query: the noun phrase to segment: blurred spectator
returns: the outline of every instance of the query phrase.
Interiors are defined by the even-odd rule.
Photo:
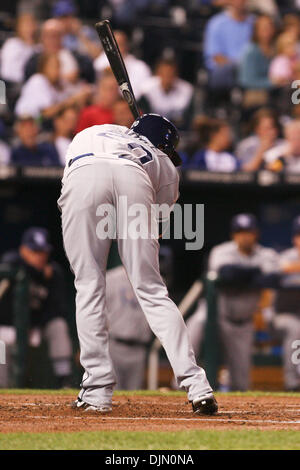
[[[293,342],[300,339],[300,299],[299,286],[300,264],[300,215],[294,219],[292,233],[293,248],[283,251],[280,255],[280,269],[284,276],[281,289],[276,292],[274,307],[277,314],[273,321],[275,328],[283,333],[283,359],[285,388],[290,391],[300,391],[300,365],[292,362],[292,356],[294,351]]]
[[[15,125],[15,130],[20,142],[18,145],[13,148],[11,158],[11,163],[16,165],[25,166],[60,166],[60,164],[56,150],[53,144],[47,142],[39,143],[38,139],[39,127],[33,117],[29,116],[22,116],[24,117],[19,117]]]
[[[51,54],[44,54],[39,56],[38,69],[38,73],[34,74],[24,85],[20,96],[16,104],[15,113],[19,116],[26,115],[30,115],[37,118],[41,116],[47,119],[52,119],[63,107],[75,104],[83,105],[90,94],[91,90],[89,85],[83,86],[79,92],[68,98],[68,92],[64,85],[60,79],[60,61],[57,54],[53,53]]]
[[[18,1],[13,3],[17,3],[17,10],[18,14],[31,13],[29,14],[35,15],[36,18],[40,20],[45,18],[50,12],[49,7],[49,2],[44,0],[16,0]]]
[[[133,55],[129,53],[129,43],[128,36],[124,32],[120,31],[116,31],[115,36],[121,53],[123,57],[134,92],[137,99],[139,99],[141,95],[143,86],[145,82],[151,75],[151,71],[148,65],[143,61],[138,59]],[[98,76],[101,76],[104,70],[108,68],[109,64],[106,56],[103,51],[99,56],[94,62],[94,66]]]
[[[278,271],[278,261],[276,251],[266,248],[258,244],[258,222],[252,214],[239,214],[232,219],[231,224],[232,241],[223,243],[213,248],[209,258],[209,271],[218,274],[218,321],[225,358],[225,364],[228,368],[230,373],[230,389],[244,391],[249,389],[250,370],[252,354],[253,334],[253,317],[259,303],[261,291],[260,281],[270,274]]]
[[[299,63],[300,57],[298,53],[297,38],[294,32],[287,32],[282,34],[278,37],[277,44],[277,55],[272,61],[270,65],[269,75],[271,80],[275,85],[280,86],[284,86],[290,84],[296,77],[296,72],[299,67]]]
[[[0,139],[0,165],[5,165],[9,164],[10,160],[11,151],[9,146],[5,142]]]
[[[54,133],[54,144],[57,151],[59,160],[61,165],[65,166],[66,161],[65,159],[68,147],[71,141],[75,134],[78,118],[78,110],[74,106],[70,106],[62,109],[55,117],[53,121]]]
[[[287,14],[283,17],[282,26],[282,32],[294,33],[297,39],[299,40],[300,34],[300,20],[298,15],[296,14]]]
[[[233,137],[231,129],[228,123],[222,120],[205,117],[199,117],[195,123],[195,128],[198,134],[199,142],[201,149],[195,153],[192,157],[188,167],[206,171],[225,172],[231,172],[235,171],[240,167],[235,156],[228,152],[228,150],[231,146],[233,141]]]
[[[239,65],[239,81],[241,85],[246,91],[244,98],[244,105],[248,107],[265,104],[268,100],[268,91],[274,86],[269,77],[269,69],[271,61],[275,53],[274,44],[274,39],[276,31],[274,21],[269,16],[261,16],[256,19],[252,42],[246,46]]]
[[[101,50],[98,36],[94,28],[89,27],[82,24],[79,18],[75,16],[76,12],[76,7],[72,0],[59,0],[54,5],[52,13],[52,17],[58,18],[63,26],[64,32],[63,43],[64,47],[73,51],[77,51],[82,54],[86,54],[94,60],[99,54]]]
[[[39,58],[40,54],[44,53],[49,54],[58,54],[61,68],[60,71],[60,78],[67,82],[73,83],[77,81],[79,77],[84,80],[91,83],[93,82],[95,77],[92,63],[88,56],[80,54],[76,51],[71,51],[63,47],[64,26],[58,19],[49,19],[43,23],[41,33],[41,51],[33,55],[28,61],[25,68],[25,78],[26,80],[37,71]]]
[[[129,107],[127,103],[123,98],[119,98],[115,103],[113,107],[113,110],[114,124],[127,127],[130,128],[134,121],[134,119]]]
[[[52,247],[49,242],[49,234],[46,229],[38,227],[32,227],[24,232],[19,250],[4,254],[1,261],[16,268],[24,267],[29,278],[29,297],[30,319],[29,344],[36,347],[40,344],[42,337],[46,339],[57,387],[70,386],[72,347],[65,318],[66,314],[66,295],[64,283],[64,276],[61,268],[56,262],[49,260]],[[7,346],[13,347],[15,340],[15,334],[12,305],[13,299],[12,289],[10,285],[9,288],[1,298],[0,329],[0,338],[6,342]],[[9,386],[9,374],[11,366],[12,356],[8,354],[6,367],[1,367],[0,386]]]
[[[1,58],[0,65],[0,75],[4,80],[19,83],[24,81],[24,72],[25,64],[37,49],[36,42],[37,24],[35,18],[28,14],[23,14],[22,16],[18,17],[16,27],[16,36],[6,40],[2,46],[0,58]]]
[[[99,81],[95,98],[93,104],[83,109],[80,114],[77,129],[78,133],[86,128],[94,125],[109,124],[113,123],[114,119],[113,114],[113,107],[119,96],[118,86],[114,75],[108,70]]]
[[[109,346],[110,352],[117,378],[117,388],[123,390],[137,390],[143,388],[146,364],[147,351],[152,337],[152,333],[147,323],[144,315],[138,303],[123,266],[119,266],[106,272],[106,294],[107,316],[109,335]]]
[[[108,0],[108,4],[112,7],[112,13],[114,21],[118,24],[124,25],[131,24],[135,24],[137,14],[141,12],[148,7],[152,7],[155,12],[156,8],[160,14],[162,9],[168,6],[170,0]]]
[[[279,140],[280,126],[275,112],[267,108],[262,108],[253,115],[251,126],[252,135],[244,139],[237,145],[235,154],[245,170],[250,171],[256,171],[263,165],[265,152],[272,148],[281,144],[284,140],[280,139]]]
[[[278,172],[279,171],[284,171],[290,173],[300,173],[300,120],[292,120],[285,125],[284,132],[285,141],[265,153],[264,158],[268,169]]]
[[[246,8],[247,0],[228,0],[228,9],[212,17],[206,25],[204,43],[204,55],[207,67],[210,72],[210,76],[209,85],[213,88],[231,88],[236,82],[236,68],[245,47],[249,42],[252,35],[254,19],[253,15],[249,15]]]
[[[188,82],[179,78],[178,64],[172,60],[163,59],[158,62],[156,67],[155,76],[151,77],[144,83],[142,95],[139,104],[144,113],[148,112],[160,114],[166,117],[176,124],[179,128],[184,129],[188,128],[193,115],[194,101],[194,87]]]
[[[71,52],[62,47],[62,42],[64,30],[62,25],[59,20],[51,19],[43,23],[41,31],[41,51],[33,55],[26,64],[25,75],[26,81],[32,75],[37,72],[39,58],[41,54],[56,54],[59,56],[60,66],[60,78],[64,80],[73,82],[77,77],[79,72],[78,65],[75,58],[72,56]]]
[[[8,145],[4,142],[0,140],[0,165],[5,165],[9,164],[10,160],[10,149]]]

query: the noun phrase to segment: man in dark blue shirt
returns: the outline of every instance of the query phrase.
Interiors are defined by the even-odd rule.
[[[11,158],[11,163],[16,165],[25,166],[60,166],[59,156],[53,143],[49,142],[38,143],[38,137],[39,127],[35,120],[30,116],[23,116],[18,118],[15,127],[16,133],[20,141],[19,145],[13,148]]]

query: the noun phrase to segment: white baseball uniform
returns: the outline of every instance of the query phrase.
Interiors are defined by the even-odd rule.
[[[300,384],[300,365],[293,361],[293,354],[294,350],[293,345],[295,341],[299,340],[300,336],[300,316],[299,293],[298,289],[292,290],[286,289],[288,290],[277,290],[275,298],[275,305],[276,314],[273,321],[275,328],[283,332],[283,355],[284,377],[285,385],[286,389],[291,390],[299,388]],[[300,257],[299,252],[295,246],[280,253],[279,260],[281,270],[288,264],[292,263],[296,263],[300,261]],[[298,273],[287,276],[292,280],[295,275],[297,282]]]
[[[171,209],[178,196],[178,174],[170,159],[163,153],[152,145],[149,140],[124,127],[113,125],[103,125],[88,128],[76,135],[69,147],[67,155],[61,195],[58,202],[62,212],[62,227],[65,250],[75,276],[76,298],[76,318],[81,351],[80,361],[85,370],[82,382],[79,397],[89,404],[97,406],[111,402],[112,391],[116,381],[109,353],[105,293],[105,278],[107,259],[112,239],[102,237],[97,228],[103,204],[111,204],[116,210],[116,235],[120,256],[139,303],[153,332],[159,339],[165,349],[179,386],[187,391],[190,400],[212,392],[203,369],[197,366],[183,318],[175,305],[170,299],[166,288],[160,276],[158,255],[159,245],[157,238],[152,236],[149,229],[146,237],[124,236],[126,224],[130,218],[130,209],[127,213],[119,198],[126,196],[128,208],[138,203],[147,209],[141,212],[142,224],[150,226],[155,214],[152,209],[153,204],[167,204]]]

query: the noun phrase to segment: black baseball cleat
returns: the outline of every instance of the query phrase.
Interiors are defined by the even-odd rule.
[[[217,413],[218,411],[218,405],[216,400],[212,393],[208,395],[200,397],[198,397],[191,401],[194,414],[201,415],[213,415]]]
[[[94,411],[101,412],[99,413],[104,413],[111,412],[112,410],[111,404],[105,403],[102,404],[98,406],[92,405],[85,402],[82,399],[78,398],[76,400],[71,403],[71,408],[74,409],[79,409],[85,412]]]

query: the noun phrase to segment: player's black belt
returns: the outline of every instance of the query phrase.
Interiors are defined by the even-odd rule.
[[[118,343],[124,344],[124,345],[132,347],[136,347],[137,346],[146,348],[149,346],[149,342],[145,342],[137,340],[131,339],[127,339],[116,337],[111,337],[112,340]]]
[[[84,157],[90,156],[94,156],[94,153],[85,153],[87,154],[83,154],[75,157],[70,160],[68,164],[69,167],[77,160]]]

